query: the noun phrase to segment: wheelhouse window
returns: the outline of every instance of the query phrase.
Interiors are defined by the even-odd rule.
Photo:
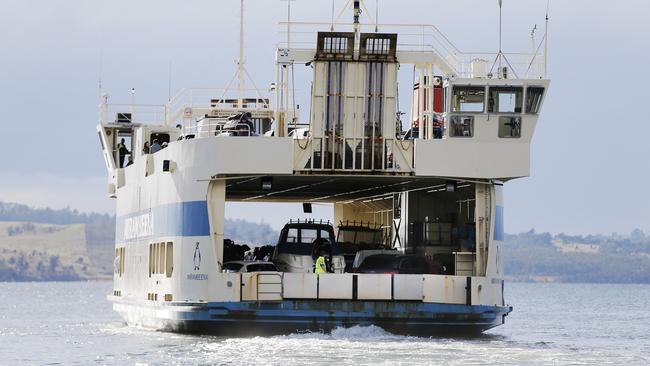
[[[469,112],[480,113],[484,112],[485,94],[485,88],[480,86],[454,86],[452,91],[451,112]]]
[[[449,133],[450,137],[473,137],[474,127],[474,116],[464,116],[452,115],[450,121],[450,128]]]
[[[366,53],[369,54],[388,55],[390,50],[390,39],[384,38],[367,38],[366,41]]]
[[[541,104],[544,92],[544,88],[540,87],[527,87],[526,108],[526,113],[531,114],[538,114]]]
[[[522,113],[523,97],[523,87],[491,87],[488,102],[488,113]]]
[[[521,134],[522,118],[519,116],[500,116],[499,119],[499,123],[498,136],[501,138],[520,138]]]
[[[348,37],[325,37],[324,40],[323,50],[326,52],[336,54],[343,54],[347,53],[348,49]]]

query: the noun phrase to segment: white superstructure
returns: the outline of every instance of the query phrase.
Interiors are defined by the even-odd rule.
[[[282,23],[283,39],[276,51],[276,82],[273,96],[244,88],[243,54],[238,61],[238,89],[185,89],[164,106],[110,105],[106,98],[100,107],[99,135],[109,176],[108,191],[117,203],[116,264],[113,296],[114,306],[129,323],[170,330],[221,333],[270,333],[303,329],[330,329],[338,325],[377,324],[395,332],[422,334],[445,332],[479,332],[500,324],[510,310],[503,299],[503,183],[530,173],[530,145],[548,85],[543,54],[471,54],[460,52],[433,25],[362,25],[358,16],[364,3],[350,0],[354,13],[354,23]],[[368,222],[383,231],[382,246],[426,259],[431,267],[426,273],[347,273],[342,258],[334,260],[333,273],[313,274],[310,254],[284,255],[280,268],[291,272],[223,273],[225,205],[226,201],[324,203],[334,206],[334,222]],[[298,67],[312,68],[311,107],[303,123],[294,101],[291,73]],[[416,76],[408,121],[402,121],[398,105],[398,69],[413,68]],[[311,244],[301,235],[282,234],[275,254],[278,260],[281,243]],[[152,153],[154,141],[166,147]],[[316,226],[310,239],[322,238]],[[121,138],[130,154],[120,148]]]

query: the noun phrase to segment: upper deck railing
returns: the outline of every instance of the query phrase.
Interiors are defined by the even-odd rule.
[[[229,111],[243,110],[252,112],[261,111],[270,112],[269,99],[260,95],[257,89],[244,89],[245,96],[243,100],[243,108],[239,108],[238,97],[231,95],[236,91],[225,88],[183,88],[165,105],[148,104],[109,103],[107,99],[103,100],[99,107],[99,123],[106,124],[125,122],[127,118],[130,123],[164,125],[173,126],[180,122],[187,116],[188,110],[200,110],[207,111],[214,110]],[[228,115],[219,117],[228,117]]]
[[[165,105],[146,104],[112,104],[105,100],[99,105],[99,122],[103,124],[107,124],[127,122],[141,124],[163,124],[167,117],[168,113],[167,109]]]
[[[445,76],[461,78],[471,78],[476,76],[478,67],[483,68],[486,75],[492,73],[493,77],[499,77],[498,63],[498,53],[480,52],[461,52],[435,25],[417,24],[381,24],[377,27],[373,24],[361,24],[360,28],[362,33],[374,33],[376,28],[379,33],[398,33],[398,39],[397,52],[413,52],[432,53],[438,56],[444,63],[445,68],[451,70],[451,74]],[[349,23],[338,23],[280,22],[278,33],[278,48],[312,49],[316,47],[317,32],[333,30],[338,32],[345,31],[353,31],[353,25]],[[508,77],[513,78],[534,79],[545,78],[544,56],[538,53],[502,53],[501,67],[508,67]]]

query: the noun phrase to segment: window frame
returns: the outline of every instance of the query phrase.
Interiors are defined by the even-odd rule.
[[[521,115],[516,116],[512,115],[505,115],[503,116],[499,116],[498,119],[497,134],[498,138],[503,139],[519,139],[522,137],[523,129],[523,119]],[[505,136],[507,135],[502,136],[501,134],[502,120],[504,119],[509,119],[511,124],[512,119],[519,119],[519,125],[518,129],[519,133],[517,136]],[[511,132],[513,128],[514,127],[511,127]]]
[[[451,91],[449,97],[449,112],[457,114],[484,114],[486,111],[487,98],[488,94],[487,87],[486,85],[461,85],[451,84]],[[456,95],[456,89],[483,89],[483,94],[482,111],[464,111],[460,110],[460,104],[459,106],[459,110],[454,110],[454,102]]]
[[[487,95],[488,99],[488,107],[487,114],[524,114],[525,95],[526,89],[524,86],[518,86],[508,85],[510,86],[502,85],[497,85],[493,86],[489,86]],[[495,110],[490,111],[489,101],[492,97],[492,93],[495,88],[496,90],[496,99],[495,105],[499,107],[498,99],[500,94],[498,90],[500,89],[504,91],[509,89],[514,91],[515,95],[514,111],[493,111]],[[521,99],[520,111],[516,112],[517,108],[516,93],[515,89],[519,89],[521,94],[520,101]]]
[[[544,100],[546,92],[546,87],[542,86],[530,85],[532,86],[527,86],[525,87],[524,110],[523,114],[532,115],[538,115]],[[535,112],[530,112],[529,110],[529,106],[528,102],[529,98],[529,90],[532,89],[537,89],[541,90],[541,95]]]
[[[475,115],[467,115],[458,113],[456,114],[452,114],[449,119],[449,123],[448,136],[451,138],[473,138],[475,135]],[[455,135],[454,121],[455,117],[461,120],[468,118],[471,119],[470,126],[470,135],[467,136],[463,135]]]

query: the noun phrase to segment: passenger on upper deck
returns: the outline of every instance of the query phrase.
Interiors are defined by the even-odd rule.
[[[150,153],[155,153],[158,151],[162,149],[162,147],[159,143],[157,139],[154,139],[152,144],[149,149]]]
[[[117,148],[119,156],[119,167],[122,168],[124,167],[124,163],[125,157],[126,155],[130,155],[132,153],[126,148],[125,144],[125,140],[123,137],[120,142],[119,144],[118,142]]]
[[[142,150],[142,153],[145,154],[149,154],[150,150],[149,142],[147,141],[145,141],[144,146]]]
[[[417,120],[413,121],[411,127],[406,133],[404,136],[404,139],[407,140],[415,139],[419,138],[419,123]]]
[[[443,135],[444,122],[442,117],[438,114],[434,113],[433,116],[433,135],[434,139],[442,139]]]

